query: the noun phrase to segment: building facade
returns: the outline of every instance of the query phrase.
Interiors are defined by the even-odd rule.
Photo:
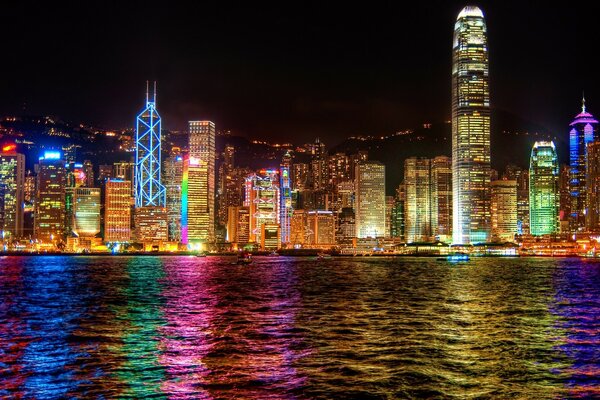
[[[63,241],[63,237],[65,230],[65,199],[66,177],[65,164],[59,152],[50,151],[46,151],[43,157],[39,158],[39,171],[37,176],[34,224],[34,236],[42,244],[57,244]]]
[[[364,161],[356,165],[355,194],[355,214],[356,238],[369,238],[384,237],[385,233],[385,210],[386,206],[385,201],[385,167],[382,163],[374,161]]]
[[[111,179],[106,182],[105,188],[104,229],[104,241],[108,243],[128,243],[131,239],[131,221],[132,199],[131,192],[132,182],[128,180],[115,179]]]
[[[455,25],[453,47],[452,88],[452,171],[453,193],[453,244],[466,244],[488,241],[490,221],[490,196],[489,192],[490,174],[490,105],[488,48],[486,23],[482,12],[478,7],[467,6],[459,14]]]
[[[514,242],[515,236],[518,232],[517,191],[517,180],[497,180],[491,182],[491,236],[493,242]]]
[[[5,145],[0,153],[0,184],[1,188],[0,199],[1,204],[0,209],[0,231],[4,241],[18,239],[23,236],[24,222],[24,200],[25,178],[25,156],[16,152],[16,146],[12,145]]]
[[[555,146],[553,142],[536,142],[533,147],[530,162],[530,182],[529,186],[530,192],[530,230],[532,235],[543,235],[556,233],[558,229],[558,208],[559,204],[558,189],[558,183],[559,171],[558,160]]]

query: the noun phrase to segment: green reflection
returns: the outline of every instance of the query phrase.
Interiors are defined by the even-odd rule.
[[[151,396],[155,398],[167,398],[161,389],[161,385],[165,380],[165,371],[159,362],[159,357],[162,351],[159,340],[161,335],[159,329],[166,324],[161,308],[164,303],[161,293],[161,281],[165,275],[161,259],[157,257],[134,257],[127,264],[126,270],[129,276],[129,282],[122,290],[127,304],[117,311],[116,323],[123,324],[123,345],[119,352],[123,354],[124,360],[123,364],[116,374],[120,379],[129,384],[122,395],[126,397],[143,398]]]

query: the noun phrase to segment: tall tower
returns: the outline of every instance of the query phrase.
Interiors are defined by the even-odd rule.
[[[35,204],[34,235],[42,244],[56,244],[61,241],[64,233],[65,215],[65,198],[66,176],[64,165],[60,152],[52,151],[45,151],[44,156],[39,158],[39,171],[37,177],[37,190]]]
[[[280,216],[280,222],[281,244],[289,244],[291,240],[290,232],[291,226],[291,218],[293,213],[292,204],[291,188],[292,184],[290,178],[291,155],[287,151],[282,160],[280,167],[280,201],[281,203],[279,208]]]
[[[587,145],[595,140],[597,130],[598,122],[591,114],[586,111],[585,98],[582,99],[582,112],[576,116],[574,121],[570,125],[569,139],[570,147],[570,161],[569,188],[571,200],[571,206],[569,222],[570,232],[575,233],[584,230],[587,210],[586,168],[587,154]]]
[[[372,238],[383,237],[385,233],[385,167],[382,163],[375,161],[363,161],[356,165],[355,193],[356,197],[355,204],[356,212],[355,220],[356,238]]]
[[[556,150],[553,142],[535,142],[532,150],[530,162],[530,183],[529,187],[530,207],[530,230],[532,235],[542,235],[556,233],[558,228],[558,215],[559,199],[558,190],[559,168]]]
[[[189,215],[190,218],[194,218],[199,224],[197,227],[198,231],[205,231],[201,238],[196,238],[204,241],[211,242],[215,242],[215,161],[216,157],[215,140],[216,132],[214,123],[210,121],[189,121],[189,159],[198,165],[189,164],[196,170],[195,173],[199,192],[196,195],[204,199],[201,208],[196,209],[194,215]],[[189,232],[188,239],[192,239],[193,235]],[[186,223],[190,224],[192,223],[189,219]]]
[[[467,6],[459,13],[455,26],[453,46],[452,89],[452,169],[453,191],[453,244],[465,244],[488,241],[490,226],[490,116],[487,29],[483,13],[478,7]]]
[[[426,158],[415,157],[411,157],[405,160],[404,169],[404,179],[406,198],[406,242],[416,242],[429,241],[431,234],[431,211],[430,192],[431,188],[430,173],[430,160]]]
[[[161,181],[161,119],[156,108],[156,83],[155,81],[152,99],[150,101],[147,82],[146,105],[142,112],[137,116],[135,138],[136,142],[135,153],[135,204],[136,208],[153,206],[154,207],[165,207],[166,201],[166,191]]]
[[[0,233],[5,240],[11,240],[23,237],[24,219],[24,209],[23,205],[24,201],[25,163],[25,155],[16,152],[16,147],[13,143],[2,147],[0,153]]]

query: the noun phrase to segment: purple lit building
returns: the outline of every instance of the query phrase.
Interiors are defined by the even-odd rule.
[[[571,200],[571,209],[569,223],[571,233],[576,233],[585,230],[585,223],[587,209],[586,198],[586,175],[587,145],[596,139],[598,121],[592,115],[586,111],[585,102],[585,97],[582,103],[582,112],[576,116],[574,121],[570,125],[569,141],[570,145],[570,163],[569,188]]]

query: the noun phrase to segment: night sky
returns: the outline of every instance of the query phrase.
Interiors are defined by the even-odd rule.
[[[412,6],[397,2],[367,2],[352,8],[348,2],[332,5],[280,2],[278,7],[262,7],[260,2],[248,2],[243,8],[206,6],[202,1],[194,8],[147,2],[110,2],[4,6],[0,30],[3,44],[0,101],[0,114],[21,114],[24,103],[28,115],[53,115],[110,129],[130,127],[143,101],[146,80],[158,79],[158,106],[166,129],[184,129],[188,119],[212,119],[218,128],[257,138],[301,143],[318,136],[331,145],[350,135],[390,133],[424,123],[450,119],[451,49],[454,21],[464,2],[424,1]],[[585,89],[589,111],[600,117],[600,69],[593,59],[599,49],[598,10],[572,3],[558,7],[545,2],[476,2],[484,11],[488,25],[492,107],[510,112],[559,134],[580,109],[581,91]]]

